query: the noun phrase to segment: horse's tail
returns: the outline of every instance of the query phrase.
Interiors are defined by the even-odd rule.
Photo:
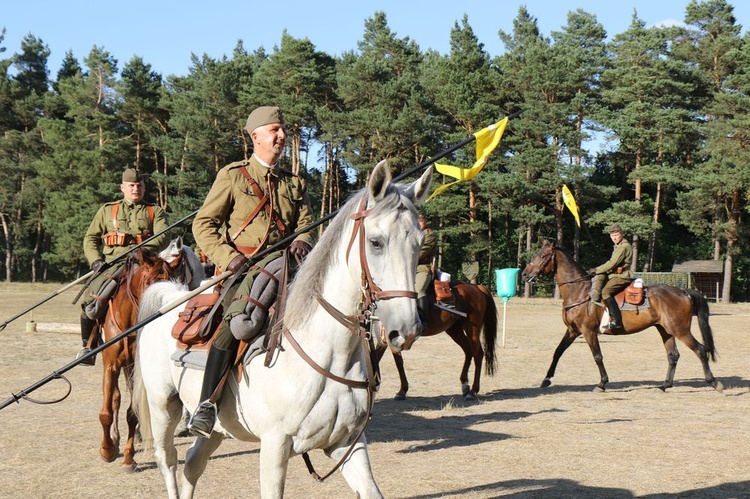
[[[702,335],[704,348],[712,360],[715,361],[717,353],[715,348],[712,330],[709,324],[709,306],[705,297],[697,291],[692,289],[685,289],[685,291],[691,299],[693,315],[697,316],[699,325]]]
[[[494,375],[497,366],[496,355],[496,349],[495,345],[497,334],[497,309],[491,290],[483,285],[476,285],[485,297],[486,301],[486,306],[483,331],[484,331],[485,355],[485,371],[489,376]]]

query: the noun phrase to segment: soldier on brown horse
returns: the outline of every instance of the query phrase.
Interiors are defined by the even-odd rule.
[[[640,306],[622,312],[622,330],[606,330],[604,334],[633,334],[652,326],[658,330],[667,353],[668,367],[666,380],[658,387],[663,390],[672,387],[679,354],[676,344],[676,339],[680,340],[698,356],[703,367],[706,382],[715,389],[722,391],[722,384],[714,378],[709,366],[709,358],[715,361],[716,353],[712,332],[708,321],[709,313],[707,300],[697,291],[664,285],[656,285],[645,288],[645,302]],[[522,274],[525,281],[532,282],[542,275],[553,275],[562,297],[563,320],[567,329],[554,354],[553,360],[541,387],[549,387],[560,357],[578,336],[582,335],[590,347],[601,376],[597,389],[603,391],[608,381],[598,338],[600,323],[604,309],[594,304],[589,295],[591,288],[591,276],[563,250],[556,247],[554,243],[545,242],[541,249],[526,266]],[[697,316],[704,344],[699,343],[690,332],[693,315]],[[621,305],[623,300],[617,299]]]

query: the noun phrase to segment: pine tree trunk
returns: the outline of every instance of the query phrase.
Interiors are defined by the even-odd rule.
[[[644,272],[649,272],[653,268],[655,257],[656,235],[656,228],[659,221],[660,213],[661,191],[661,182],[658,182],[656,196],[654,206],[654,210],[652,222],[652,228],[649,240],[646,262],[644,266]]]
[[[5,260],[6,274],[6,282],[13,282],[12,265],[12,248],[11,237],[8,224],[7,215],[3,213],[0,213],[0,222],[2,225],[3,233],[5,238],[6,244],[6,256]]]

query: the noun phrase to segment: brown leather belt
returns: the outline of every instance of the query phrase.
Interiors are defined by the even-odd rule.
[[[246,256],[251,256],[255,254],[258,248],[259,247],[254,247],[235,245],[235,248]]]

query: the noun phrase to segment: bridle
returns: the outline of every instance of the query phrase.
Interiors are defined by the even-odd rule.
[[[373,393],[377,391],[380,383],[380,373],[374,345],[373,334],[382,334],[379,319],[374,315],[378,301],[403,297],[417,300],[417,291],[405,290],[383,290],[373,279],[367,260],[366,252],[364,219],[373,212],[367,209],[368,195],[364,194],[355,213],[349,216],[355,222],[345,257],[348,261],[355,239],[359,237],[359,253],[361,269],[361,294],[355,315],[346,315],[337,309],[320,295],[316,295],[317,300],[326,312],[361,340],[363,348],[367,354],[365,357],[368,376],[366,380],[354,380],[338,376],[323,368],[307,355],[291,334],[288,328],[284,328],[283,334],[298,354],[316,371],[325,377],[353,388],[366,389],[368,394],[367,417],[359,432],[339,462],[326,474],[322,477],[317,474],[307,453],[302,454],[304,460],[310,473],[317,481],[322,482],[336,471],[350,455],[370,420],[374,400]]]
[[[549,273],[555,275],[557,271],[557,260],[555,257],[555,253],[560,250],[557,248],[553,247],[551,251],[546,255],[545,255],[542,263],[539,267],[542,269],[546,268],[552,262],[552,271]],[[567,281],[557,282],[558,286],[573,284],[590,280],[590,274],[584,274],[586,275]],[[591,298],[587,296],[585,300],[580,301],[564,307],[565,311],[589,302]]]

